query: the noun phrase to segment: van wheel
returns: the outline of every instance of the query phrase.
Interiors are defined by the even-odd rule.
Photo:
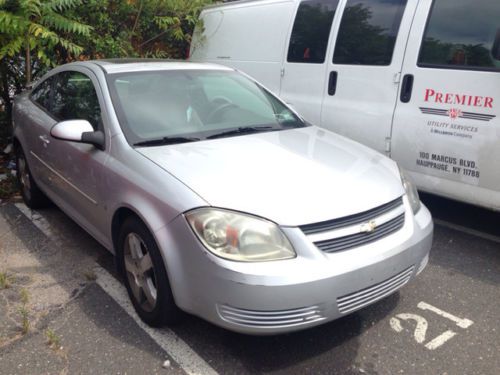
[[[23,200],[28,207],[34,209],[46,207],[49,203],[49,199],[45,195],[39,188],[33,178],[25,155],[20,145],[16,150],[16,172],[18,184],[20,188]]]
[[[129,217],[124,222],[119,233],[117,255],[118,268],[122,275],[130,298],[137,313],[144,322],[151,326],[156,327],[177,322],[182,314],[175,303],[161,255],[153,236],[143,222],[135,217]]]

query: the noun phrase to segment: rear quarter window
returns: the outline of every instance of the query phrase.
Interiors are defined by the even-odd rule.
[[[30,97],[32,101],[33,101],[46,110],[50,112],[50,101],[51,87],[53,79],[52,78],[48,78],[37,86],[33,91]]]
[[[493,70],[500,71],[500,0],[434,0],[424,35],[418,61],[419,66],[427,67],[459,69]]]

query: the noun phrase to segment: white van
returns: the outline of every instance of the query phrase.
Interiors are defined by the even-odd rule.
[[[260,1],[237,1],[209,7],[202,12],[203,28],[196,29],[191,48],[191,60],[209,61],[234,67],[256,78],[298,110],[306,120],[356,140],[389,155],[410,172],[421,190],[498,210],[500,204],[500,0],[264,0]]]

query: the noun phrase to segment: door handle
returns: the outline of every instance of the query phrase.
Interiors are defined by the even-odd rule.
[[[338,72],[334,71],[331,71],[329,76],[328,87],[328,93],[330,96],[334,96],[336,92],[338,75]]]
[[[413,87],[414,80],[414,76],[410,74],[406,74],[403,79],[400,97],[401,102],[406,103],[407,103],[411,100]]]
[[[47,145],[47,144],[51,143],[50,142],[49,138],[45,135],[40,135],[39,138],[43,143]]]

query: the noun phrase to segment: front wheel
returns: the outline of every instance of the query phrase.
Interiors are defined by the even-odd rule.
[[[160,326],[177,322],[181,314],[175,303],[161,255],[155,240],[144,223],[135,217],[128,217],[121,228],[118,240],[117,258],[119,270],[123,276],[128,293],[136,312],[145,323],[152,326]]]

